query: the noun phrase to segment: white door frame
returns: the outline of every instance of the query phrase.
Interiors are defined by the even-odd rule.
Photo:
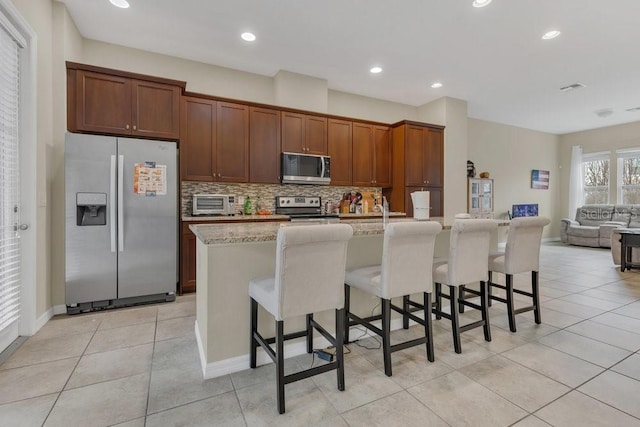
[[[37,325],[36,310],[36,264],[37,250],[36,239],[39,231],[37,225],[37,175],[46,173],[37,169],[37,129],[38,125],[37,114],[37,43],[36,34],[12,3],[8,0],[0,0],[0,11],[9,21],[27,43],[21,54],[20,68],[20,128],[19,150],[20,162],[20,177],[21,223],[30,226],[27,230],[21,232],[21,307],[19,327],[19,334],[27,336],[32,335],[36,332]],[[41,235],[42,244],[46,244],[47,240]]]

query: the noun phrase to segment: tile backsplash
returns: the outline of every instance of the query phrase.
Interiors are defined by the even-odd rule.
[[[321,196],[323,203],[328,200],[337,203],[345,192],[358,191],[382,192],[381,188],[373,187],[333,186],[287,184],[260,184],[238,183],[217,183],[181,181],[181,216],[192,216],[192,196],[199,193],[212,194],[232,194],[243,199],[249,196],[255,202],[259,200],[261,208],[275,211],[275,196]],[[237,204],[237,210],[241,210],[241,206]]]

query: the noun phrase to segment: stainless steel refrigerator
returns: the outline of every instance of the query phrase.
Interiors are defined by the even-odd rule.
[[[178,233],[177,206],[177,154],[176,143],[170,142],[67,133],[65,145],[66,220],[65,225],[66,273],[66,298],[67,312],[71,313],[151,302],[174,300],[178,277],[177,258]]]

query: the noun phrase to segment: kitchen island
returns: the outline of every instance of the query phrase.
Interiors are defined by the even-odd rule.
[[[301,223],[279,222],[260,222],[254,223],[195,224],[189,226],[197,238],[196,264],[197,291],[196,296],[197,313],[195,330],[198,342],[204,378],[212,378],[249,368],[249,307],[248,284],[252,278],[274,274],[276,254],[276,239],[278,228],[285,226],[299,226]],[[349,243],[347,258],[347,269],[379,263],[382,255],[383,227],[381,219],[364,219],[345,222],[353,227],[354,234]],[[379,310],[378,299],[354,289],[351,297],[353,311],[364,316],[374,314]],[[435,256],[447,256],[449,241],[449,232],[452,222],[439,218],[431,218],[443,224],[443,231],[437,236]],[[259,328],[265,336],[273,336],[275,322],[267,312],[259,308]],[[290,357],[307,351],[303,340],[293,340],[285,346],[285,356]],[[316,313],[316,319],[331,331],[334,324],[333,312]],[[285,322],[285,333],[302,330],[304,326],[304,317]],[[325,340],[317,336],[313,348],[323,348],[326,344]],[[260,349],[258,360],[259,365],[271,360]],[[392,329],[401,328],[401,318],[395,318],[392,322]],[[415,220],[408,218],[390,219],[390,222]],[[499,225],[508,225],[508,221],[496,220]],[[497,247],[497,232],[491,244]]]

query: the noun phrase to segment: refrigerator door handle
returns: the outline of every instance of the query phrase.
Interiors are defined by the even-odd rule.
[[[124,252],[124,206],[123,202],[124,196],[124,156],[119,154],[118,159],[118,248],[119,252]]]
[[[116,252],[116,185],[116,156],[111,154],[110,165],[110,210],[109,214],[110,216],[109,220],[110,222],[110,249],[112,253]]]

